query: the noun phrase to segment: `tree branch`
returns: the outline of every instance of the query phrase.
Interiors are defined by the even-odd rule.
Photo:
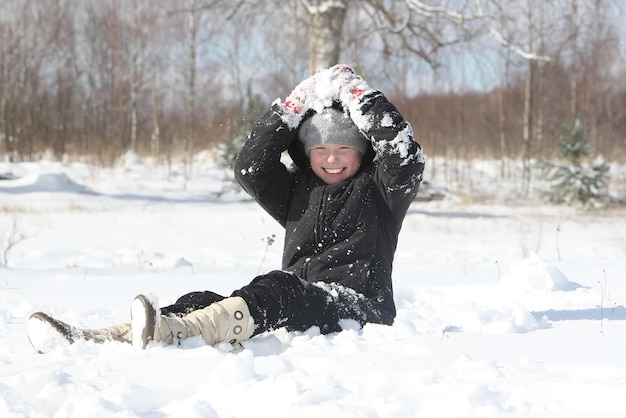
[[[493,39],[513,53],[527,60],[532,61],[549,61],[552,59],[547,56],[542,56],[531,52],[523,51],[520,47],[513,45],[505,39],[503,35],[498,31],[489,23],[488,18],[484,15],[481,0],[475,0],[475,4],[480,16],[482,16],[483,21],[488,32]]]

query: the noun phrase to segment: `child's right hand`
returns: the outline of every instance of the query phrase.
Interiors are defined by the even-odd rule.
[[[297,115],[302,115],[310,108],[309,102],[315,97],[316,79],[316,74],[304,80],[299,84],[297,85],[284,102],[285,108]]]

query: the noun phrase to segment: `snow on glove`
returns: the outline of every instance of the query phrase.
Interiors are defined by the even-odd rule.
[[[320,113],[323,108],[332,106],[333,102],[337,101],[352,114],[360,114],[361,98],[375,91],[368,86],[366,82],[347,65],[341,64],[330,68],[320,70],[297,85],[284,102],[276,101],[282,111],[281,118],[292,129],[298,127],[307,112],[312,109]]]
[[[337,90],[337,95],[339,100],[343,106],[349,109],[351,113],[360,110],[361,98],[371,93],[375,92],[360,76],[356,74],[352,68],[344,64],[340,64],[330,68],[332,76],[332,82]]]
[[[284,102],[279,104],[283,111],[282,116],[283,121],[291,128],[296,128],[309,110],[314,109],[319,112],[323,108],[331,105],[336,92],[329,90],[330,84],[328,81],[329,77],[329,70],[320,70],[313,75],[299,83],[287,97]]]
[[[316,76],[314,75],[299,83],[286,99],[284,105],[286,109],[296,115],[301,115],[307,111],[307,103],[315,94],[316,81]]]

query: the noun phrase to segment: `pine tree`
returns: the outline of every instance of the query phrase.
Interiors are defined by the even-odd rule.
[[[548,181],[548,190],[543,190],[542,195],[547,201],[552,203],[569,205],[577,203],[587,207],[601,207],[608,201],[608,176],[609,166],[605,161],[598,164],[593,163],[594,152],[588,141],[588,131],[583,125],[578,115],[571,126],[564,127],[557,143],[559,156],[565,163],[555,163],[543,160],[538,162],[544,180]]]
[[[258,119],[265,109],[265,104],[258,95],[252,95],[251,86],[248,86],[247,93],[247,106],[242,116],[233,122],[233,126],[230,135],[223,138],[217,148],[218,162],[220,166],[228,169],[226,177],[223,180],[223,186],[220,195],[229,192],[242,190],[234,178],[231,171],[234,166],[237,157],[255,121]]]

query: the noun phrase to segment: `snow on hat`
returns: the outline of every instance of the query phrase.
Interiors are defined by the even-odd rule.
[[[338,144],[352,147],[365,154],[369,144],[367,139],[358,129],[350,117],[340,110],[332,108],[324,108],[320,113],[316,113],[304,121],[301,126],[299,132],[299,137],[304,146],[306,155],[309,156],[310,150],[314,147],[320,144]]]

